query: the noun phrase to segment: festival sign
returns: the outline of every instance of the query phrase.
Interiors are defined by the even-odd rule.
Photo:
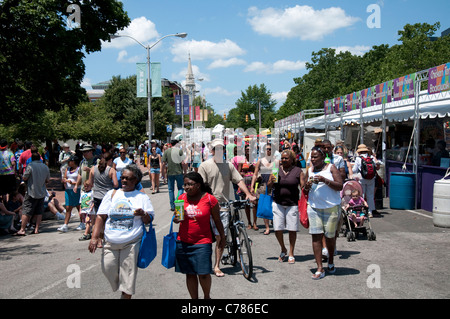
[[[368,107],[372,105],[372,92],[371,88],[367,88],[360,91],[361,97],[361,107],[364,108]]]
[[[392,100],[392,89],[393,81],[391,80],[386,82],[376,85],[376,104],[379,105],[387,103],[390,103]]]
[[[410,98],[414,98],[414,91],[415,79],[416,73],[411,73],[413,74],[408,75],[395,79],[394,80],[394,101],[397,101],[406,99]]]
[[[345,98],[345,96],[341,96],[334,99],[334,113],[339,114],[340,112],[344,112]]]
[[[348,94],[346,98],[346,101],[347,111],[351,111],[354,110],[359,109],[359,101],[360,93],[359,91],[357,92],[353,92],[352,94]]]
[[[326,100],[324,103],[324,111],[325,115],[328,115],[333,114],[334,103],[334,99],[329,99],[331,100]]]
[[[428,93],[433,94],[441,92],[450,90],[450,62],[442,65],[429,69],[428,80]]]

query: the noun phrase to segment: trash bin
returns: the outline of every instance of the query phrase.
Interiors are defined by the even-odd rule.
[[[435,181],[433,191],[433,222],[435,226],[442,227],[450,227],[450,180],[443,179]]]
[[[405,210],[410,209],[415,209],[415,196],[416,174],[412,173],[397,172],[393,172],[390,176],[389,192],[390,204],[390,208],[393,209]]]

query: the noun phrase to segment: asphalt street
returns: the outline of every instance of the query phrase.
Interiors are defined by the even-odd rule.
[[[450,297],[450,281],[449,268],[450,252],[448,248],[450,229],[434,227],[431,213],[422,210],[412,211],[390,210],[385,199],[385,208],[381,210],[381,216],[371,219],[373,229],[376,234],[376,241],[360,238],[350,243],[343,237],[339,237],[337,244],[336,273],[317,281],[310,278],[317,268],[312,253],[311,237],[303,227],[298,233],[295,251],[295,264],[280,263],[276,260],[281,250],[273,232],[268,235],[263,234],[264,229],[262,220],[258,220],[259,230],[247,230],[253,242],[252,248],[254,273],[252,280],[246,280],[237,267],[223,266],[225,277],[219,278],[212,275],[212,288],[211,295],[213,299],[339,299],[343,298],[358,299],[446,299]],[[56,231],[62,221],[44,220],[40,234],[17,237],[8,235],[0,237],[0,299],[118,299],[121,293],[112,291],[100,268],[100,250],[93,254],[88,251],[88,242],[77,240],[83,234],[75,229],[79,222],[77,218],[72,218],[69,232],[63,234]],[[160,194],[150,194],[148,175],[143,180],[144,187],[152,202],[156,213],[154,224],[158,241],[158,256],[147,269],[139,269],[136,294],[132,298],[141,299],[190,299],[185,283],[185,276],[161,266],[162,237],[168,233],[172,214],[169,209],[167,185],[162,185]],[[288,233],[284,240],[288,243]]]

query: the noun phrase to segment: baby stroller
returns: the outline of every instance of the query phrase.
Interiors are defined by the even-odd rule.
[[[365,235],[369,241],[376,240],[376,235],[372,229],[368,212],[367,208],[360,206],[349,207],[348,210],[345,210],[346,205],[348,204],[352,197],[351,198],[352,191],[357,190],[362,194],[362,188],[358,181],[350,180],[345,183],[341,192],[341,205],[343,222],[345,225],[345,229],[342,231],[347,238],[348,241],[355,241],[359,234]],[[367,227],[366,225],[355,227],[355,226],[352,220],[352,213],[355,213],[357,216],[356,221],[359,225],[362,217],[367,223]],[[362,212],[365,215],[360,216]]]

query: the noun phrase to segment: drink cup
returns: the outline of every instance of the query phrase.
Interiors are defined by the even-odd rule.
[[[175,215],[177,218],[177,219],[181,221],[184,220],[184,200],[177,200],[173,203],[175,203]]]

